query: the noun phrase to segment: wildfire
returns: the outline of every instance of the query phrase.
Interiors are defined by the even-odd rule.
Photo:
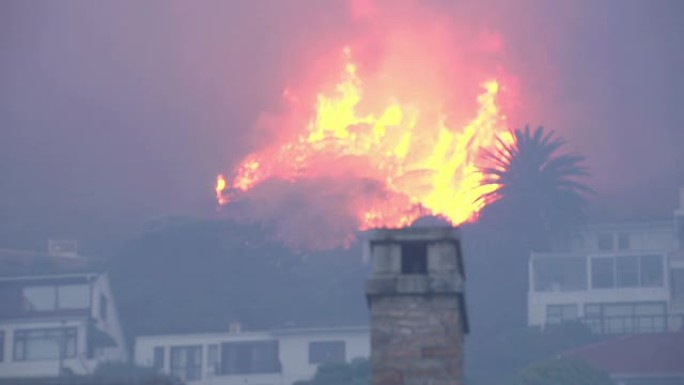
[[[217,203],[224,205],[266,181],[275,178],[292,182],[318,178],[352,178],[371,181],[382,188],[380,192],[375,190],[365,199],[357,200],[351,209],[360,229],[379,227],[404,227],[423,214],[441,215],[456,225],[475,218],[484,204],[476,199],[489,188],[480,186],[483,176],[476,167],[475,162],[480,149],[496,146],[498,136],[505,141],[511,140],[504,125],[505,118],[497,102],[502,87],[496,78],[485,79],[476,98],[477,107],[467,124],[456,127],[450,126],[447,113],[440,110],[440,106],[425,106],[421,101],[403,100],[388,93],[386,101],[372,100],[373,106],[382,105],[371,113],[364,112],[366,84],[359,74],[359,69],[352,57],[350,48],[343,49],[346,63],[333,90],[317,94],[313,116],[301,123],[299,131],[288,140],[249,154],[238,166],[230,183],[220,174],[216,180]]]
[[[217,176],[215,189],[217,202],[220,204],[218,205],[224,205],[228,203],[230,201],[223,195],[223,191],[227,188],[227,182],[224,176],[225,175],[221,175],[221,174]]]

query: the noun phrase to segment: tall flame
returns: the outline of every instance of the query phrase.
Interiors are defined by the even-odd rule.
[[[364,100],[364,83],[348,47],[344,49],[346,64],[334,91],[317,93],[314,114],[297,135],[286,141],[250,154],[239,164],[230,183],[222,176],[217,177],[216,192],[219,205],[226,205],[235,197],[272,178],[293,181],[338,175],[374,181],[384,188],[381,196],[364,200],[353,208],[360,229],[379,227],[404,227],[423,214],[441,215],[456,225],[475,218],[485,203],[476,199],[491,187],[480,186],[483,176],[475,164],[480,149],[496,146],[498,136],[505,141],[511,140],[504,125],[505,118],[496,101],[502,87],[496,78],[483,80],[477,100],[477,107],[468,123],[460,127],[450,127],[447,121],[447,114],[441,111],[435,114],[436,118],[425,118],[429,114],[418,104],[391,98],[375,113],[362,113],[361,105]]]

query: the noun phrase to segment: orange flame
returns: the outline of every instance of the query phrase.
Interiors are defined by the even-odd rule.
[[[216,179],[216,183],[215,188],[217,202],[221,205],[226,205],[224,204],[230,203],[229,202],[228,198],[224,196],[223,192],[227,187],[227,182],[224,176],[225,175],[219,174]]]
[[[377,227],[404,227],[423,214],[441,215],[456,225],[475,218],[485,203],[476,199],[492,187],[479,186],[483,177],[474,163],[481,148],[490,148],[496,145],[497,135],[507,141],[511,140],[504,125],[505,118],[496,102],[501,89],[498,79],[492,78],[481,83],[481,91],[477,98],[477,109],[468,123],[461,127],[450,127],[445,112],[432,113],[437,119],[424,118],[428,115],[418,104],[392,99],[374,113],[362,113],[360,108],[364,97],[364,82],[359,75],[357,66],[351,59],[351,51],[347,46],[344,50],[346,65],[333,92],[320,93],[316,96],[314,116],[293,139],[250,154],[240,163],[229,185],[221,174],[217,179],[216,192],[219,205],[227,204],[226,191],[245,192],[273,177],[291,181],[335,175],[355,177],[379,182],[385,190],[381,197],[365,201],[354,213],[361,229]]]

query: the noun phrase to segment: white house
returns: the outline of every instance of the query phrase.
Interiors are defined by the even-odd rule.
[[[309,379],[314,375],[319,364],[330,362],[348,362],[355,358],[367,358],[369,354],[369,329],[365,327],[353,327],[290,329],[263,331],[241,331],[239,325],[233,324],[228,332],[214,333],[137,336],[134,351],[135,363],[142,366],[156,367],[162,372],[177,376],[191,385],[243,385],[247,384],[270,385],[289,385],[299,380]]]
[[[595,224],[581,229],[573,240],[560,251],[532,254],[529,263],[528,324],[532,326],[547,326],[570,320],[580,320],[597,333],[623,334],[630,333],[674,331],[682,330],[682,317],[684,313],[684,215],[684,188],[681,193],[680,206],[672,218],[659,221]]]
[[[0,378],[41,377],[55,377],[64,372],[83,374],[92,372],[98,364],[108,361],[127,361],[127,351],[108,279],[100,264],[78,255],[69,243],[51,242],[49,254],[4,250],[0,251]]]

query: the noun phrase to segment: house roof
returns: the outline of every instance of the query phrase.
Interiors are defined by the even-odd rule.
[[[684,331],[674,333],[654,333],[630,335],[604,341],[560,354],[565,357],[582,359],[607,372],[614,375],[626,374],[635,375],[659,375],[684,373]]]
[[[101,261],[83,257],[68,257],[48,255],[49,254],[17,250],[0,250],[0,279],[20,277],[52,276],[57,275],[82,275],[102,272],[104,265]]]

